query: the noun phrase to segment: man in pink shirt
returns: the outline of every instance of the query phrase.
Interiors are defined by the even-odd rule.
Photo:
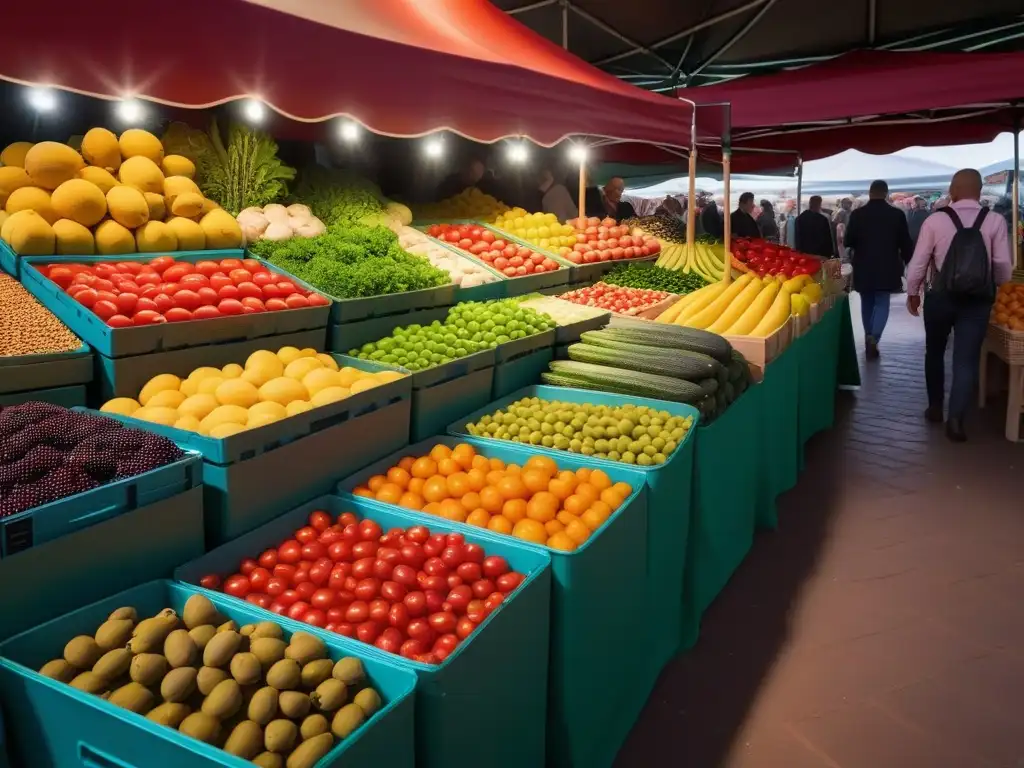
[[[919,314],[922,287],[925,291],[924,318],[926,337],[925,372],[929,403],[925,416],[930,421],[940,424],[943,420],[944,379],[944,355],[950,333],[954,333],[953,376],[946,426],[947,437],[956,442],[965,442],[964,419],[977,382],[980,352],[985,336],[996,287],[1010,280],[1013,268],[1006,221],[997,215],[984,215],[978,229],[989,259],[992,284],[991,297],[966,297],[938,291],[936,280],[958,232],[956,219],[944,211],[938,211],[924,220],[907,274],[907,309],[915,316]],[[967,169],[956,172],[951,182],[948,209],[952,210],[965,230],[973,227],[983,211],[980,201],[983,180],[978,170]]]

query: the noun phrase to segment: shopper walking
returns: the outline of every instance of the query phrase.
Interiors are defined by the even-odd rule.
[[[907,212],[908,228],[912,242],[916,246],[919,235],[924,222],[931,213],[927,210],[927,202],[922,196],[914,196],[912,207]]]
[[[703,208],[700,213],[700,222],[704,233],[720,241],[724,236],[724,223],[722,215],[719,211],[718,207],[713,198],[708,198]]]
[[[946,423],[946,435],[955,442],[965,442],[964,420],[977,383],[980,353],[997,287],[1011,279],[1013,268],[1010,245],[1005,222],[980,204],[982,177],[976,169],[965,169],[955,173],[950,186],[950,203],[924,221],[908,272],[908,310],[915,316],[919,314],[922,287],[924,291],[924,318],[926,337],[925,371],[929,405],[925,415],[930,422],[943,422],[944,381],[945,377],[944,356],[950,333],[954,333],[953,374]]]
[[[835,254],[835,246],[832,236],[831,224],[828,218],[822,211],[822,198],[818,194],[810,197],[808,210],[801,212],[795,223],[795,249],[801,253],[812,254],[825,259],[832,258]]]
[[[891,294],[903,292],[903,272],[913,253],[906,217],[904,213],[887,202],[888,186],[885,181],[877,180],[870,185],[868,202],[857,210],[852,211],[844,240],[845,246],[852,250],[853,288],[860,293],[862,318],[865,336],[865,354],[868,359],[875,359],[879,356],[878,345],[889,317]]]
[[[778,243],[780,234],[773,206],[771,202],[765,198],[760,201],[761,212],[757,219],[758,226],[761,233],[761,237],[771,242]]]
[[[852,198],[843,198],[840,202],[838,208],[833,215],[831,220],[833,238],[836,245],[836,251],[839,258],[846,262],[846,250],[843,244],[845,231],[849,224],[849,218],[852,211],[853,203]]]
[[[746,192],[740,195],[737,209],[731,213],[731,237],[760,238],[761,232],[752,213],[754,209],[754,195],[750,192]]]

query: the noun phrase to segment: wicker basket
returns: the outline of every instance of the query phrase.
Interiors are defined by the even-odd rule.
[[[1013,331],[990,322],[987,333],[986,341],[992,352],[1009,365],[1024,365],[1024,331]]]
[[[833,281],[838,281],[842,280],[841,268],[842,264],[841,260],[837,258],[822,260],[821,269],[823,278]]]

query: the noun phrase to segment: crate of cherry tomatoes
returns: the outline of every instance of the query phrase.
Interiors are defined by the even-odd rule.
[[[645,621],[648,561],[646,476],[635,470],[574,454],[555,457],[524,446],[445,436],[422,441],[372,465],[339,484],[339,489],[390,509],[404,508],[428,525],[437,520],[450,523],[466,534],[484,530],[551,555],[552,564],[552,596],[548,738],[548,765],[598,765],[617,752],[649,694],[646,659],[649,633],[637,623]],[[616,695],[608,696],[607,662],[616,658]]]
[[[343,635],[363,643],[367,654],[382,657],[416,672],[417,765],[433,768],[544,765],[544,744],[550,578],[550,560],[546,554],[479,530],[464,530],[443,519],[427,519],[365,500],[327,496],[312,501],[178,569],[176,578],[250,602],[271,618],[278,613],[307,624],[310,632],[325,638]],[[495,706],[501,706],[502,717],[494,717]]]
[[[22,282],[51,312],[104,357],[119,357],[326,328],[332,302],[302,281],[274,272],[272,266],[259,259],[244,258],[241,251],[175,253],[150,259],[136,253],[125,257],[36,257],[24,259]]]

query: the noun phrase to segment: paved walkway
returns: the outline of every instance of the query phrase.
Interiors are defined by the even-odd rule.
[[[1024,449],[1002,438],[1003,411],[998,401],[967,423],[970,443],[955,446],[924,422],[923,328],[895,296],[891,321],[881,345],[882,359],[868,365],[861,359],[863,386],[857,393],[840,393],[838,425],[808,443],[806,468],[797,487],[780,499],[780,531],[758,535],[753,552],[705,617],[700,643],[665,670],[615,768],[652,768],[663,765],[714,768],[1024,768]]]

